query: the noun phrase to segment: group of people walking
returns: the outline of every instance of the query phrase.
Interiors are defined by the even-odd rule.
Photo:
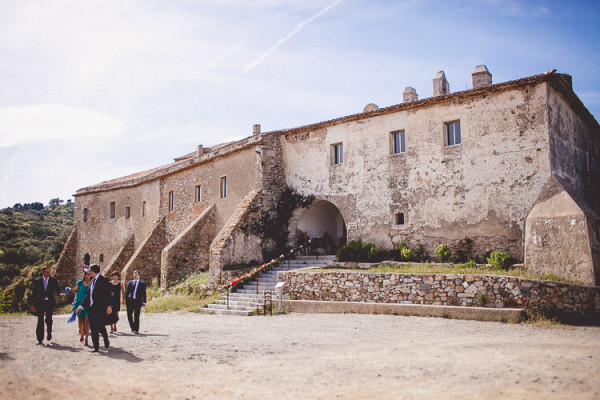
[[[118,313],[123,302],[126,306],[128,320],[131,330],[135,334],[139,333],[139,322],[141,308],[146,305],[146,283],[140,279],[140,274],[137,270],[133,272],[133,279],[125,287],[121,281],[119,272],[113,272],[110,280],[100,273],[100,267],[97,263],[90,266],[83,265],[83,278],[78,281],[73,289],[75,300],[73,304],[73,317],[77,317],[80,336],[80,342],[87,346],[90,330],[92,338],[93,352],[98,352],[100,334],[103,338],[105,349],[110,346],[106,325],[111,325],[111,334],[117,330]],[[48,342],[52,339],[52,316],[57,296],[64,297],[65,293],[60,293],[58,282],[55,278],[50,277],[50,268],[45,266],[41,269],[43,276],[35,280],[33,285],[31,310],[37,317],[36,337],[38,345],[43,343],[45,322]]]

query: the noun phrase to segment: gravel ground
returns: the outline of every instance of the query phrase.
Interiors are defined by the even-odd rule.
[[[400,399],[447,398],[474,399],[491,398],[514,399],[600,399],[600,327],[551,328],[484,322],[385,315],[292,314],[269,317],[242,317],[178,313],[150,314],[142,321],[140,335],[130,333],[123,311],[118,333],[111,335],[111,347],[94,354],[80,344],[75,324],[66,324],[67,316],[54,316],[54,340],[35,346],[35,317],[0,317],[0,398],[5,399],[200,399]]]

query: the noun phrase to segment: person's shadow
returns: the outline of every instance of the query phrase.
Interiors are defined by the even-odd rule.
[[[51,342],[47,344],[44,347],[55,350],[63,351],[76,352],[80,352],[82,348],[77,347],[77,348],[71,346],[67,346],[61,345],[55,342]]]
[[[111,345],[103,354],[111,358],[125,360],[123,361],[133,362],[137,363],[143,361],[143,359],[138,357],[135,355],[121,348]]]

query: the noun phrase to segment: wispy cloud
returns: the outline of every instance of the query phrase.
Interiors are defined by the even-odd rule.
[[[279,47],[303,29],[307,25],[326,13],[333,8],[344,1],[342,0],[336,0],[336,1],[308,19],[301,22],[297,25],[295,29],[276,43],[256,60],[252,63],[243,71],[242,75],[246,74],[258,65],[271,54]]]

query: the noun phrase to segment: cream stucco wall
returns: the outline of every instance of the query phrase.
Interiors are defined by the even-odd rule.
[[[545,84],[436,103],[426,107],[418,107],[363,119],[311,131],[287,133],[283,142],[288,183],[303,192],[330,201],[339,208],[347,224],[349,240],[360,238],[388,248],[401,241],[423,244],[431,250],[441,242],[476,237],[483,247],[509,247],[512,253],[521,259],[524,222],[531,207],[550,174],[548,151],[546,96]],[[444,123],[460,119],[462,135],[462,144],[444,148]],[[406,137],[406,153],[392,155],[390,134],[404,129]],[[343,142],[344,159],[341,165],[331,165],[331,145]],[[405,225],[395,225],[395,213],[405,213]]]

